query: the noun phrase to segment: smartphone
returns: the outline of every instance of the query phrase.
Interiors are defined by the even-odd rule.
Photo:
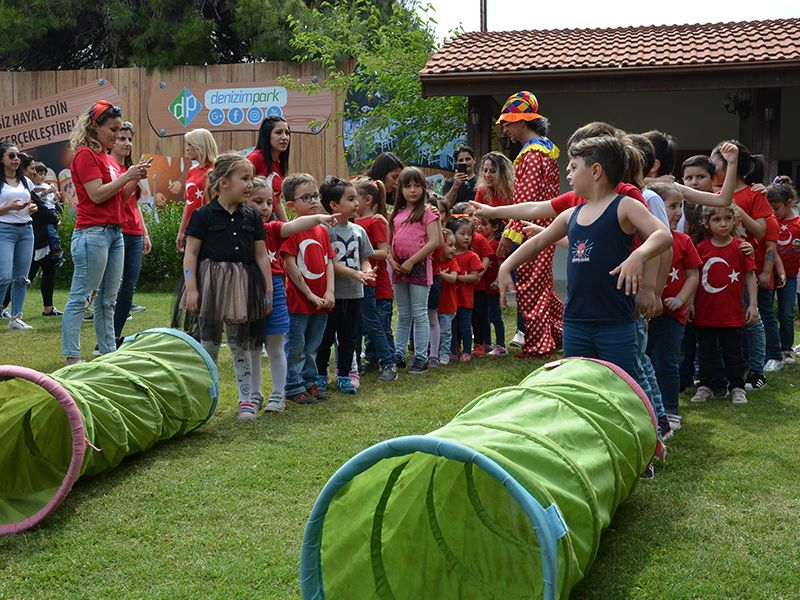
[[[455,171],[459,173],[463,173],[466,174],[467,172],[467,167],[466,163],[457,163],[455,166]]]

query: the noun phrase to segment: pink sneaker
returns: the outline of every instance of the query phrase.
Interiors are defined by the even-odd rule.
[[[462,354],[460,358],[461,362],[470,362],[472,358],[471,354],[466,352]]]
[[[507,354],[507,350],[504,346],[500,346],[498,345],[493,348],[488,354],[490,356],[500,356],[505,355]]]
[[[360,377],[358,372],[356,371],[350,371],[349,376],[354,387],[357,389],[360,387]]]

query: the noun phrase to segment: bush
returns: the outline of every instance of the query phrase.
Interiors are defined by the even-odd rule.
[[[175,241],[182,214],[182,205],[171,203],[162,208],[150,210],[144,209],[142,213],[147,225],[153,248],[151,254],[143,258],[137,289],[144,290],[173,291],[182,269],[183,255],[176,250]],[[56,286],[69,288],[73,270],[70,250],[71,240],[76,218],[75,214],[66,211],[62,216],[59,230],[64,256],[64,265],[56,271]]]

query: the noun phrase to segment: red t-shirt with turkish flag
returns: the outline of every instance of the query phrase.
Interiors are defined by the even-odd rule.
[[[184,196],[186,208],[186,223],[188,224],[190,218],[194,210],[206,204],[205,192],[207,173],[214,165],[210,163],[204,166],[196,166],[191,168],[187,174],[184,190]]]
[[[460,274],[469,274],[483,269],[483,265],[479,257],[472,250],[467,250],[460,254],[456,254],[453,259],[457,261],[459,267]],[[474,306],[474,296],[475,284],[471,283],[459,282],[456,285],[457,304],[459,308],[465,308],[472,309]]]
[[[355,223],[359,225],[367,232],[368,238],[374,250],[378,250],[378,244],[388,242],[387,224],[379,218],[374,215],[355,219]],[[386,260],[374,260],[369,257],[369,262],[376,271],[376,279],[374,283],[369,283],[368,285],[375,288],[375,296],[376,300],[384,300],[393,298],[393,293],[391,283],[386,264]]]
[[[96,152],[87,146],[83,146],[77,150],[72,160],[70,168],[75,189],[78,200],[77,209],[76,229],[82,229],[100,225],[120,225],[124,223],[123,202],[123,189],[119,190],[114,196],[99,204],[92,202],[85,188],[85,182],[100,179],[102,185],[110,183],[118,178],[123,174],[123,170],[113,157],[104,152]]]
[[[271,221],[264,224],[266,235],[265,242],[268,255],[270,261],[272,276],[278,275],[283,276],[284,272],[280,251],[282,245],[284,240],[281,235],[281,227],[287,223],[280,221]]]
[[[260,175],[269,179],[270,175],[274,175],[271,180],[271,184],[273,191],[274,201],[280,200],[281,196],[281,189],[284,178],[280,162],[277,158],[272,161],[272,171],[268,172],[265,158],[263,153],[260,149],[256,149],[246,157],[254,166],[255,175]]]
[[[489,265],[482,279],[486,282],[486,293],[489,295],[499,296],[499,288],[490,285],[496,281],[499,273],[499,268],[502,260],[496,253],[499,243],[498,239],[492,239],[489,243],[492,249],[493,253],[489,258]]]
[[[555,212],[559,214],[571,208],[587,202],[584,198],[577,197],[572,190],[551,200],[551,206]],[[615,193],[630,197],[643,203],[647,208],[647,203],[640,190],[636,186],[621,181],[615,188]]]
[[[505,206],[511,204],[511,199],[505,199],[495,196],[488,196],[484,191],[483,187],[478,187],[475,197],[474,201],[485,204],[491,206]]]
[[[671,270],[662,294],[662,299],[677,297],[686,282],[686,269],[697,269],[702,266],[703,262],[700,258],[696,249],[689,236],[680,232],[672,231],[673,242],[672,247],[673,253]],[[663,314],[674,318],[682,324],[686,323],[685,313],[686,309],[685,305],[675,312],[669,310],[665,305],[663,309]]]
[[[458,302],[456,290],[456,283],[451,283],[441,279],[440,298],[438,308],[438,313],[443,314],[456,313],[458,306]],[[454,258],[440,264],[440,272],[445,271],[457,274],[464,274],[460,269],[459,262]]]
[[[138,198],[135,191],[123,204],[123,210],[124,220],[122,226],[123,234],[143,236],[144,232],[141,216],[138,206]]]
[[[470,247],[472,251],[477,254],[482,263],[484,258],[493,256],[495,253],[487,239],[481,233],[476,231],[473,235]],[[485,292],[488,290],[488,282],[486,281],[484,275],[478,282],[475,287],[475,290]]]
[[[295,256],[299,270],[312,292],[319,297],[323,297],[327,289],[327,264],[336,256],[330,242],[328,230],[320,224],[310,229],[299,232],[285,239],[280,249],[280,256]],[[287,277],[286,285],[287,305],[290,313],[299,314],[316,314],[320,312],[296,286],[290,277]]]
[[[730,243],[722,247],[713,245],[711,239],[704,240],[696,247],[703,264],[695,302],[695,325],[709,327],[743,327],[745,323],[745,314],[743,298],[745,288],[746,274],[755,270],[755,264],[752,258],[744,255],[740,249],[741,241],[734,237]]]
[[[756,266],[756,273],[757,275],[763,271],[765,256],[766,258],[766,242],[778,242],[779,226],[777,219],[774,214],[770,214],[766,219],[766,228],[764,238],[755,245],[755,250],[753,258]],[[770,287],[774,287],[774,269],[770,273]]]
[[[783,262],[787,277],[796,277],[800,268],[800,217],[793,217],[779,222],[779,227],[777,245],[778,251]]]

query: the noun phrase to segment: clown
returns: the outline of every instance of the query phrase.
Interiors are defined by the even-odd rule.
[[[512,204],[536,201],[548,201],[559,194],[560,177],[556,161],[560,151],[547,136],[549,129],[549,121],[538,113],[538,102],[535,96],[527,91],[521,91],[508,98],[497,121],[502,126],[504,135],[523,145],[514,163],[515,177]],[[538,358],[552,355],[561,344],[563,304],[554,291],[552,265],[555,249],[551,247],[537,256],[533,261],[523,264],[516,272],[517,305],[525,330],[523,350],[515,356],[521,358]],[[524,241],[523,222],[511,221],[505,230],[497,253],[505,257]],[[534,221],[544,228],[551,220]]]

